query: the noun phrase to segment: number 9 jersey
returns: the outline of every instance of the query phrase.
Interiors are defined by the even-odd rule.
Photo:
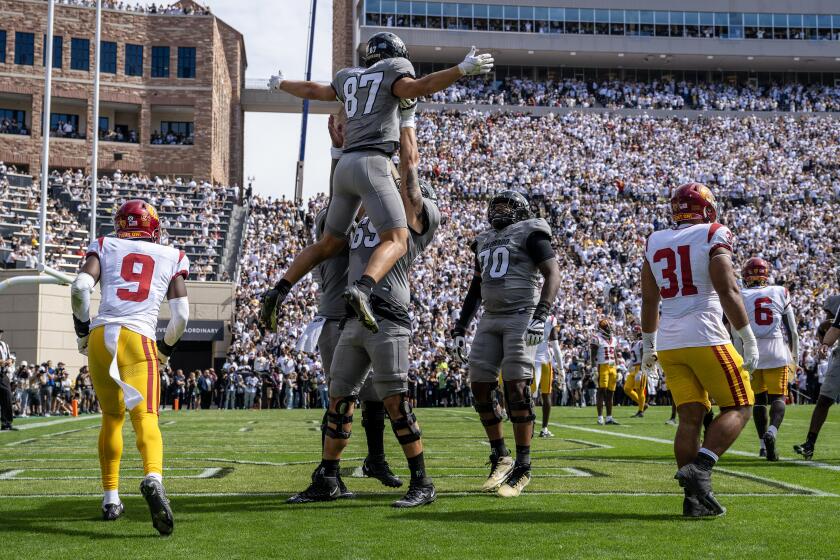
[[[711,252],[721,247],[731,251],[735,241],[729,229],[720,223],[686,224],[676,228],[657,231],[651,234],[647,241],[645,255],[659,289],[661,298],[661,323],[658,331],[657,350],[665,350],[730,344],[730,336],[722,321],[723,313],[718,294],[713,287],[709,271]]]
[[[98,314],[91,322],[91,330],[99,326],[117,324],[151,339],[156,340],[156,330],[160,306],[166,296],[171,281],[177,276],[189,277],[189,260],[185,253],[175,248],[150,242],[109,237],[100,237],[89,246],[86,256],[96,255],[100,262],[100,281],[101,299]]]

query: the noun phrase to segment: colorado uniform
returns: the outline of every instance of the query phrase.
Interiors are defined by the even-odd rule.
[[[375,401],[408,391],[410,321],[409,316],[410,294],[408,272],[415,259],[429,246],[440,223],[440,213],[434,201],[423,198],[426,230],[418,233],[410,229],[408,251],[373,289],[371,296],[371,305],[380,325],[379,333],[372,333],[364,327],[360,321],[353,319],[347,321],[340,335],[331,366],[330,396],[336,398],[359,395],[368,373],[372,369],[372,394],[362,395],[362,400]],[[365,216],[357,225],[351,236],[350,247],[348,282],[352,283],[360,278],[380,240],[377,230],[369,217]]]
[[[478,325],[469,356],[470,383],[495,383],[501,367],[503,381],[530,379],[534,376],[534,360],[537,346],[527,346],[523,337],[539,299],[541,276],[538,266],[532,260],[527,251],[526,244],[529,237],[536,232],[551,235],[551,229],[543,218],[535,218],[514,223],[501,230],[489,229],[479,234],[473,246],[481,276],[481,295],[484,311]]]
[[[534,365],[534,378],[531,385],[531,390],[534,394],[538,389],[541,394],[547,394],[552,392],[553,375],[551,350],[549,346],[551,336],[556,325],[556,319],[553,315],[549,315],[545,322],[544,337],[542,342],[537,346]],[[557,360],[563,359],[558,356]]]
[[[828,369],[823,383],[820,388],[820,395],[836,401],[840,398],[840,344],[835,343],[830,355]],[[823,310],[827,313],[835,317],[834,323],[836,324],[840,318],[840,295],[835,295],[828,298],[823,305]]]
[[[345,247],[339,254],[320,263],[314,270],[314,277],[319,286],[320,297],[316,316],[298,341],[297,349],[314,353],[316,344],[321,357],[322,365],[329,384],[331,362],[340,334],[339,325],[346,315],[346,304],[342,296],[347,284],[347,276],[349,264],[349,248]],[[316,216],[315,221],[316,237],[320,238],[323,234],[327,209],[322,209]]]
[[[660,290],[661,304],[661,319],[657,337],[658,357],[676,405],[692,402],[703,403],[707,409],[711,408],[710,396],[722,407],[745,406],[754,404],[754,396],[742,358],[732,346],[728,332],[722,321],[723,311],[709,274],[709,266],[712,252],[720,247],[732,250],[733,237],[728,228],[718,223],[705,224],[684,224],[679,227],[653,232],[647,240],[645,256]]]
[[[597,346],[595,360],[598,370],[598,388],[614,391],[617,383],[617,374],[616,357],[617,341],[616,337],[612,335],[608,338],[598,333],[592,342],[592,346]]]
[[[326,223],[326,231],[337,237],[343,237],[351,231],[354,219],[360,206],[364,207],[372,225],[378,232],[398,228],[405,228],[407,223],[402,201],[391,173],[390,156],[398,150],[400,133],[399,122],[399,98],[392,93],[393,84],[403,77],[414,77],[413,65],[406,58],[387,58],[367,68],[356,67],[339,70],[332,83],[338,101],[342,102],[347,119],[345,127],[345,142],[342,156],[335,170],[330,203]]]
[[[783,317],[792,303],[787,289],[781,286],[770,285],[757,287],[744,287],[741,291],[748,317],[758,344],[759,360],[756,369],[753,373],[751,384],[754,392],[759,393],[767,392],[772,395],[787,395],[789,367],[794,361],[784,338],[783,329]]]

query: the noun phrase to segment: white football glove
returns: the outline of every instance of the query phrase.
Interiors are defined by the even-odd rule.
[[[642,336],[643,347],[642,352],[642,358],[640,374],[643,372],[649,375],[652,373],[658,360],[658,356],[656,350],[656,333],[644,333],[643,331]]]
[[[640,369],[635,376],[635,381],[636,383],[640,383],[642,379],[643,375],[641,368]]]
[[[524,334],[524,339],[527,346],[534,346],[539,344],[544,341],[545,322],[543,319],[537,318],[532,318]]]
[[[751,376],[757,367],[759,357],[756,339],[748,322],[744,327],[735,331],[741,340],[743,350],[742,354],[743,360],[743,367]]]
[[[463,329],[458,328],[456,327],[452,332],[452,337],[449,348],[452,359],[458,364],[465,365],[468,363],[468,355],[466,339]]]
[[[157,353],[157,358],[161,369],[167,367],[170,357],[163,354],[158,348]]]
[[[284,76],[282,71],[278,69],[278,74],[271,76],[270,80],[268,84],[269,89],[274,90],[279,90],[281,85],[284,80]]]
[[[411,98],[409,99],[400,99],[400,128],[415,128],[415,114],[417,106],[417,98]]]
[[[88,355],[88,347],[89,335],[82,337],[77,337],[77,345],[79,353],[86,356]]]
[[[488,53],[476,55],[476,47],[473,46],[462,62],[457,65],[462,75],[466,75],[470,76],[490,73],[493,68],[494,58]]]

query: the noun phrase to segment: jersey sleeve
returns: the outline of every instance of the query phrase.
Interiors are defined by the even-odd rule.
[[[347,73],[347,69],[340,69],[336,74],[334,80],[330,83],[333,89],[336,94],[336,99],[342,103],[345,101],[343,91],[343,83]]]
[[[403,77],[409,77],[413,79],[415,75],[414,69],[412,64],[407,58],[395,58],[391,59],[386,59],[388,66],[386,76],[389,83],[389,91],[396,97],[393,92],[393,85]]]
[[[724,225],[717,223],[712,223],[708,231],[708,238],[709,254],[710,254],[719,248],[723,248],[735,253],[733,248],[735,243],[734,236],[730,230]]]
[[[104,242],[104,237],[99,237],[90,243],[87,249],[85,256],[86,258],[92,255],[94,255],[101,258],[101,254]]]
[[[786,287],[782,287],[781,290],[783,309],[786,310],[791,306],[791,300],[789,291]]]
[[[421,237],[423,246],[424,247],[428,246],[431,242],[433,237],[441,222],[441,214],[437,205],[434,201],[424,198],[423,201],[424,211],[426,216],[427,224],[426,230]]]
[[[187,281],[189,274],[189,268],[190,262],[188,257],[184,251],[180,251],[179,255],[179,259],[176,266],[172,279],[178,276],[182,276]]]

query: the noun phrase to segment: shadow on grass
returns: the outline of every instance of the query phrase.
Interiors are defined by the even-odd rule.
[[[650,513],[603,511],[569,511],[557,510],[548,512],[541,508],[527,509],[482,510],[471,509],[458,511],[437,511],[433,505],[424,509],[411,511],[410,516],[413,520],[422,521],[452,523],[474,523],[487,524],[506,523],[519,524],[598,523],[614,521],[646,521],[655,522],[679,520],[683,519],[682,515],[663,513]],[[405,516],[395,514],[390,517],[399,518]]]

